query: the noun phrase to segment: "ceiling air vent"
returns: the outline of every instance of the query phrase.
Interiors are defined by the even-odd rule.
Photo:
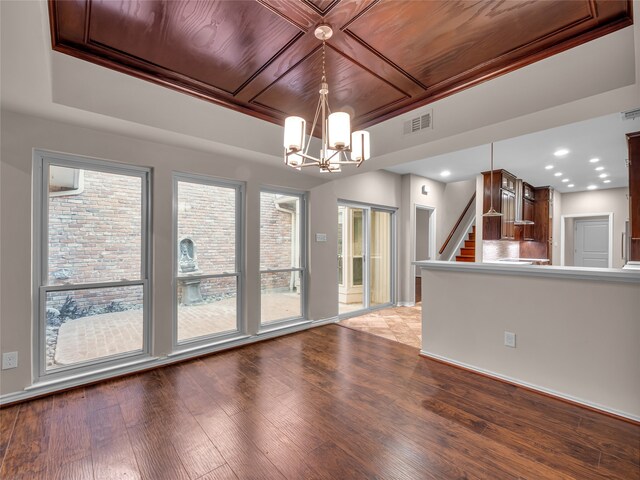
[[[433,111],[431,110],[429,111],[409,120],[405,121],[403,125],[403,135],[409,135],[414,134],[426,129],[433,129]]]
[[[622,112],[622,119],[625,120],[633,120],[636,118],[640,117],[640,108],[636,109],[630,111]]]

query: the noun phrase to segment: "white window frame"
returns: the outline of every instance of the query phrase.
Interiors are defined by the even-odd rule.
[[[298,239],[299,245],[299,267],[295,267],[279,269],[260,269],[259,274],[259,285],[261,285],[262,274],[268,274],[290,272],[299,272],[301,289],[301,304],[300,309],[301,315],[292,317],[287,317],[266,323],[262,323],[262,305],[260,304],[260,311],[259,333],[272,330],[277,329],[306,320],[307,316],[307,290],[308,280],[307,257],[308,253],[307,228],[307,192],[290,189],[266,186],[260,187],[260,198],[263,193],[292,196],[298,197],[300,202],[300,211]],[[260,234],[260,248],[261,246],[262,238]],[[260,303],[262,298],[262,292],[260,292]],[[260,218],[260,225],[262,222],[262,218]],[[262,262],[260,258],[260,266]]]
[[[173,172],[172,176],[173,180],[172,247],[172,280],[173,296],[172,347],[174,353],[197,349],[221,343],[230,342],[246,335],[247,327],[244,321],[244,314],[243,305],[245,278],[244,248],[245,240],[244,235],[245,213],[245,183],[205,175],[177,172]],[[178,341],[178,308],[177,287],[179,278],[178,269],[178,186],[179,182],[193,183],[197,184],[235,189],[236,201],[235,221],[236,229],[235,235],[236,241],[235,249],[236,261],[236,271],[218,274],[190,275],[190,279],[202,280],[232,277],[236,277],[236,330],[210,334]]]
[[[151,211],[150,193],[151,169],[81,156],[37,150],[33,151],[33,190],[34,194],[33,213],[33,325],[32,372],[34,381],[53,380],[86,375],[107,369],[116,368],[126,364],[148,358],[150,353],[151,285],[151,262],[150,225]],[[72,168],[137,177],[141,179],[141,271],[139,280],[86,283],[58,285],[48,285],[49,197],[48,186],[50,174],[49,169],[51,164]],[[141,286],[143,290],[143,342],[142,349],[103,357],[46,371],[46,298],[49,291],[72,291],[127,286]]]

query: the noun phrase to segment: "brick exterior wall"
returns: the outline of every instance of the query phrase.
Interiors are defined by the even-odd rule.
[[[48,284],[53,285],[104,282],[140,278],[141,252],[141,179],[137,177],[84,170],[84,189],[78,194],[49,197],[49,263]],[[135,287],[126,289],[90,290],[50,293],[48,307],[59,308],[68,295],[72,296],[81,308],[112,301],[138,305],[140,299]]]
[[[292,250],[293,246],[292,229],[292,215],[276,208],[276,202],[278,195],[261,191],[260,229],[260,259],[261,269],[283,269],[292,267]],[[261,275],[261,289],[288,289],[290,285],[291,273],[283,272],[284,273],[265,274]],[[290,210],[295,213],[295,205],[288,203],[282,203],[280,208]]]
[[[141,184],[139,178],[84,170],[84,190],[78,194],[49,197],[49,284],[101,282],[140,278],[141,230]],[[187,237],[195,243],[196,274],[215,274],[235,271],[235,189],[184,182],[179,182],[178,201],[178,242]],[[291,268],[292,230],[292,215],[276,208],[276,195],[262,192],[261,197],[261,268]],[[72,296],[80,309],[95,306],[106,306],[113,301],[128,306],[141,305],[140,287],[80,290],[70,292],[50,292],[46,306],[59,309],[68,295]],[[236,295],[236,278],[221,278],[201,281],[200,290],[205,300],[214,300]],[[289,273],[262,275],[262,288],[289,289],[291,277]],[[183,293],[178,287],[179,301]],[[282,208],[293,208],[289,203]],[[179,256],[179,246],[175,245]]]
[[[235,211],[236,193],[235,189],[187,182],[178,182],[178,229],[177,233],[178,243],[175,248],[179,255],[179,242],[187,237],[195,244],[195,262],[197,269],[193,274],[217,274],[235,271],[236,233]],[[222,278],[203,281],[200,285],[200,290],[204,299],[231,296],[236,296],[236,282],[234,278]],[[182,299],[182,289],[178,287],[178,302]]]

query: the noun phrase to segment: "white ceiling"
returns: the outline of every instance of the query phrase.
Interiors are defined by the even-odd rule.
[[[551,186],[563,193],[587,190],[588,185],[595,185],[599,188],[614,188],[628,186],[628,172],[625,161],[628,157],[625,133],[640,131],[640,117],[633,120],[623,120],[621,114],[613,114],[495,142],[494,143],[494,169],[505,169],[534,186]],[[490,145],[486,144],[387,168],[392,172],[403,174],[411,173],[446,183],[469,179],[490,168]],[[554,156],[554,152],[561,148],[569,149],[569,153],[561,157]],[[447,178],[440,174],[444,171],[451,171]],[[591,158],[600,158],[597,163],[590,163]],[[609,175],[604,179],[598,178],[600,174]],[[553,165],[553,169],[545,169],[549,165]],[[566,177],[570,181],[562,182]],[[596,171],[600,166],[604,169]]]
[[[2,108],[86,127],[225,156],[272,164],[276,168],[285,168],[281,159],[281,127],[213,104],[52,50],[46,0],[18,1],[0,0],[1,90],[0,100]],[[415,114],[411,112],[371,127],[373,158],[359,169],[344,169],[342,174],[322,176],[323,181],[427,158],[461,149],[631,108],[640,98],[640,60],[640,1],[634,0],[634,25],[553,56],[428,105],[434,112],[434,130],[406,139],[401,134],[403,121]],[[312,169],[299,174],[314,174]]]

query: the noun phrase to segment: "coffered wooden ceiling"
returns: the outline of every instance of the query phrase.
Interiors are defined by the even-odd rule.
[[[335,29],[327,49],[327,71],[332,109],[351,112],[354,127],[365,127],[632,24],[631,0],[526,1],[522,0],[439,1],[361,0],[183,0],[66,0],[49,2],[53,49],[159,84],[280,124],[286,116],[294,114],[313,119],[321,74],[321,45],[314,35],[316,25],[327,22]]]

